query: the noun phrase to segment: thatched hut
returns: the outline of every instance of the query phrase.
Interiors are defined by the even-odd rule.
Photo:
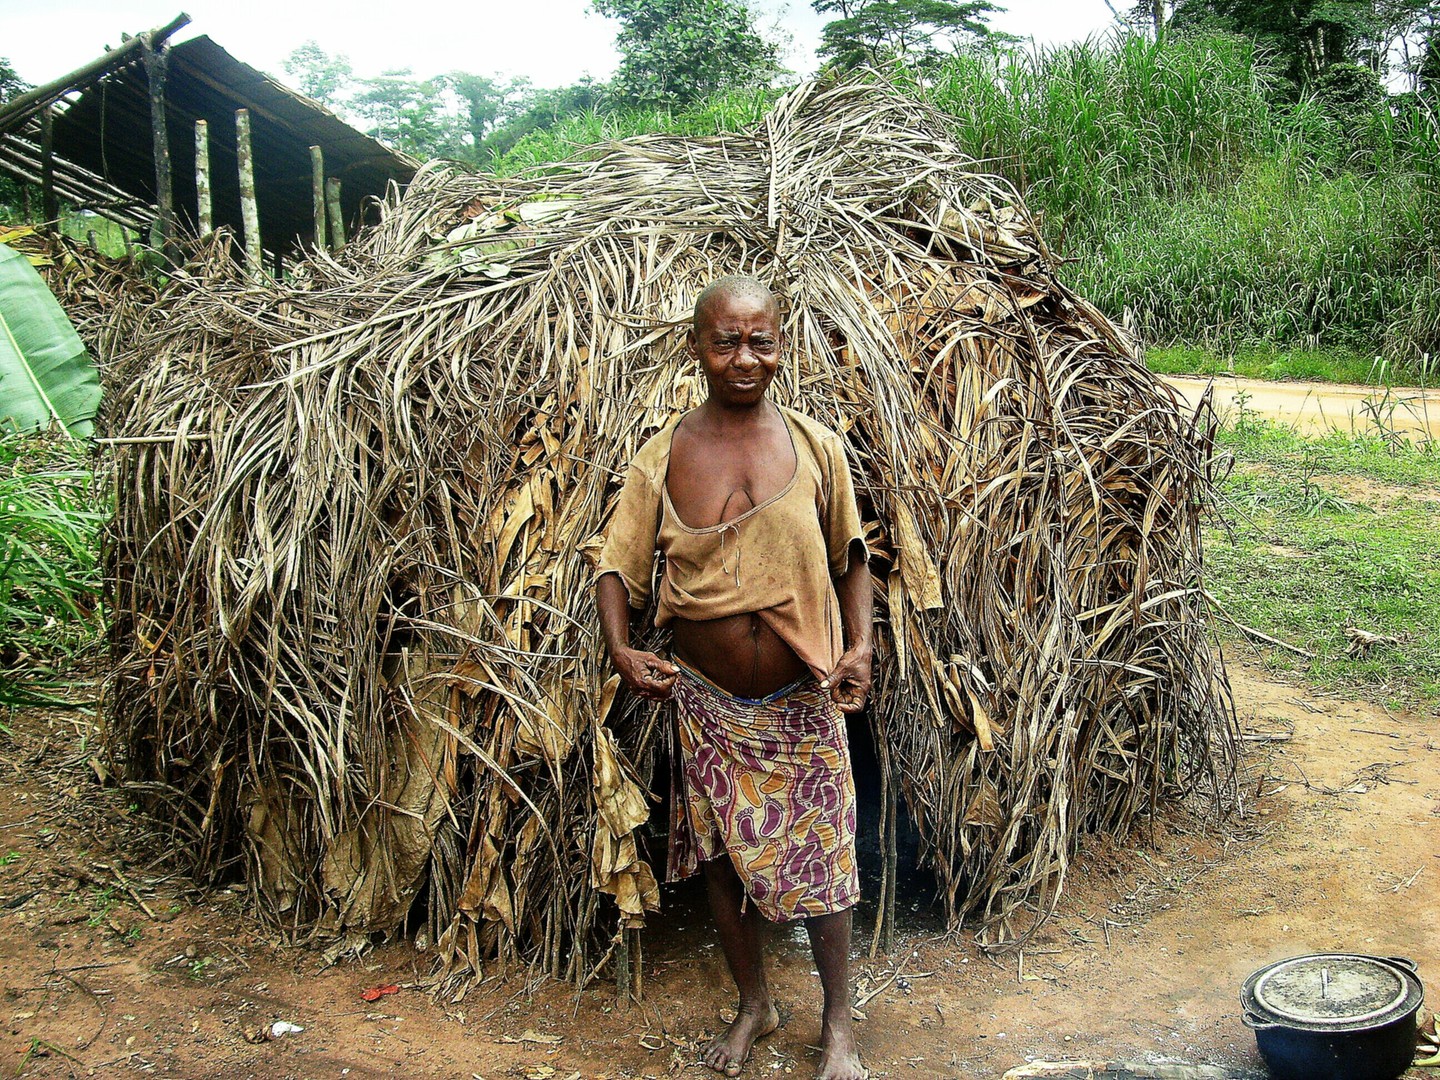
[[[775,392],[845,435],[855,468],[877,579],[877,692],[867,715],[885,785],[908,807],[952,921],[973,915],[985,942],[1018,941],[1052,907],[1082,833],[1124,829],[1161,799],[1225,796],[1233,781],[1233,717],[1223,670],[1208,637],[1199,538],[1213,434],[1148,373],[1122,331],[1065,287],[1026,207],[947,142],[941,118],[885,89],[855,84],[795,89],[749,135],[633,138],[523,178],[500,180],[430,166],[341,259],[318,254],[285,283],[254,283],[219,258],[206,274],[179,277],[131,335],[107,415],[116,450],[117,512],[109,549],[114,669],[105,697],[109,745],[123,775],[207,873],[243,868],[261,909],[285,927],[342,938],[405,927],[438,943],[448,974],[477,973],[488,958],[523,958],[580,981],[659,903],[652,858],[665,714],[615,692],[591,615],[592,559],[625,463],[644,439],[703,392],[684,351],[684,329],[698,288],[722,272],[753,271],[781,294],[790,353]]]

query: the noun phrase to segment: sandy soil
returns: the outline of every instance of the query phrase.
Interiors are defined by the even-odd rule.
[[[1219,376],[1213,380],[1215,406],[1223,422],[1232,422],[1242,407],[1255,417],[1274,420],[1308,437],[1338,431],[1347,434],[1392,434],[1411,440],[1440,439],[1440,390],[1394,389],[1305,382],[1272,382]],[[1212,380],[1178,376],[1164,377],[1192,407]]]
[[[246,916],[240,893],[205,894],[148,858],[144,832],[114,788],[100,785],[84,725],[66,714],[34,710],[18,714],[0,744],[0,958],[4,987],[0,1074],[16,1077],[70,1077],[144,1072],[182,1077],[440,1077],[547,1080],[711,1075],[694,1063],[697,1037],[720,1026],[726,978],[694,889],[667,890],[668,911],[647,939],[643,1006],[617,1004],[612,987],[597,984],[578,998],[569,987],[496,976],[458,1002],[437,1002],[414,987],[429,959],[404,942],[382,945],[362,959],[327,967],[318,952],[286,948]],[[1171,819],[1155,828],[1154,844],[1093,842],[1082,854],[1059,915],[1024,956],[986,958],[967,939],[941,936],[921,893],[901,900],[913,913],[895,954],[856,960],[856,988],[864,1003],[863,1050],[874,1077],[991,1078],[1031,1059],[1170,1060],[1231,1066],[1236,1076],[1260,1075],[1253,1037],[1238,1019],[1236,991],[1248,972],[1282,956],[1329,949],[1409,956],[1440,987],[1440,722],[1284,685],[1244,665],[1233,673],[1249,749],[1244,816],[1211,830]],[[771,950],[785,1026],[758,1047],[745,1076],[810,1076],[816,1056],[818,989],[801,936],[778,931]],[[400,989],[369,1004],[361,991],[389,984]],[[305,1029],[266,1039],[275,1020]]]

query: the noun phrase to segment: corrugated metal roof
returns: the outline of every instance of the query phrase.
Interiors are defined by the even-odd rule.
[[[353,128],[331,112],[236,59],[205,35],[167,47],[166,116],[176,214],[193,230],[196,222],[194,121],[205,118],[209,129],[214,224],[241,228],[235,145],[235,110],[250,109],[257,197],[263,246],[269,251],[285,251],[313,235],[310,145],[322,146],[327,174],[342,180],[342,203],[346,220],[353,227],[367,198],[382,195],[391,181],[404,184],[419,164]],[[156,201],[148,80],[143,62],[137,57],[115,67],[68,104],[57,106],[53,127],[55,156],[101,179],[114,188],[153,206]],[[12,137],[37,144],[33,120]]]

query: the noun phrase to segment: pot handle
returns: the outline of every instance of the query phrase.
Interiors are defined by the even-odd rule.
[[[1405,957],[1391,956],[1386,958],[1390,962],[1396,964],[1405,968],[1413,974],[1418,975],[1418,966],[1414,961]]]
[[[1258,1032],[1275,1029],[1281,1026],[1270,1021],[1245,1007],[1242,1011],[1242,1022],[1248,1027]]]

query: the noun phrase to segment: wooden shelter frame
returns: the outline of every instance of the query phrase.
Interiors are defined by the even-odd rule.
[[[242,235],[249,262],[257,265],[262,247],[272,261],[302,245],[339,247],[334,211],[353,221],[392,184],[408,182],[419,163],[357,131],[320,105],[240,62],[204,36],[171,46],[170,39],[191,21],[183,12],[165,25],[129,38],[86,65],[0,105],[0,171],[40,188],[44,219],[56,220],[61,199],[142,234],[153,225],[152,241],[173,263],[179,256],[177,241],[184,230],[204,237],[214,226],[227,224]],[[253,150],[242,154],[239,134],[254,119]],[[239,159],[250,156],[254,172],[247,183]],[[195,124],[193,158],[190,138],[176,124]]]

